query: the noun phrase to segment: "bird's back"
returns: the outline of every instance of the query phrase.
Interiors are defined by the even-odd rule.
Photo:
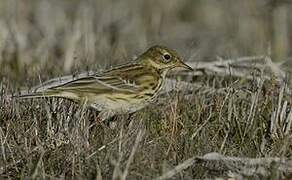
[[[117,111],[124,111],[133,112],[144,107],[155,98],[158,94],[162,87],[163,82],[163,78],[161,74],[153,68],[148,67],[143,65],[138,64],[136,65],[126,66],[106,72],[101,77],[118,77],[124,82],[123,86],[130,86],[133,91],[124,91],[123,88],[118,91],[114,91],[111,93],[106,93],[100,96],[105,101],[109,104],[111,109],[115,109]],[[102,104],[104,103],[98,103],[97,106]]]
[[[84,73],[73,76],[66,76],[49,80],[33,88],[32,93],[24,94],[20,97],[32,98],[30,97],[60,97],[82,102],[86,101],[89,105],[99,110],[107,108],[119,111],[133,111],[142,108],[155,98],[162,86],[163,79],[160,73],[154,69],[140,64],[132,64],[126,65],[99,74],[92,72]]]

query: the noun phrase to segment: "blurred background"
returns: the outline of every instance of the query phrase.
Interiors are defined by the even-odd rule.
[[[157,44],[168,46],[175,49],[188,61],[203,61],[214,60],[216,56],[232,58],[253,55],[270,55],[274,61],[282,61],[291,55],[291,44],[292,36],[290,32],[292,25],[292,6],[289,0],[223,0],[219,1],[211,0],[149,0],[145,1],[137,0],[127,0],[121,1],[111,0],[1,0],[0,5],[0,80],[4,77],[20,82],[24,80],[38,81],[42,78],[72,73],[78,71],[102,69],[129,61],[152,45]]]

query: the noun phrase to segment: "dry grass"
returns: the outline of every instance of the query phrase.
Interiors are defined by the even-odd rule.
[[[289,51],[274,51],[281,43],[281,37],[274,46],[271,35],[270,29],[269,12],[274,6],[265,0],[249,1],[193,1],[189,0],[179,1],[143,1],[129,0],[125,2],[64,0],[39,1],[33,0],[24,1],[4,0],[0,4],[0,177],[7,178],[66,179],[153,179],[170,171],[178,165],[195,156],[201,156],[210,152],[217,152],[225,155],[245,157],[290,157],[292,152],[291,141],[291,96],[289,90],[290,85],[284,83],[280,85],[273,80],[263,82],[251,79],[211,76],[201,76],[190,80],[201,85],[190,93],[176,88],[162,104],[154,104],[134,114],[129,123],[127,115],[117,117],[116,129],[111,129],[108,124],[101,124],[96,121],[97,112],[79,106],[66,100],[56,99],[43,99],[19,101],[9,99],[7,95],[30,87],[44,80],[57,76],[84,71],[88,69],[99,71],[116,64],[128,61],[152,44],[162,44],[175,48],[189,61],[215,59],[216,55],[230,58],[251,55],[289,56]],[[193,165],[175,174],[172,179],[189,179],[222,176],[221,172],[210,172],[204,167]],[[288,173],[276,172],[278,176],[266,176],[284,178],[292,175]],[[290,16],[287,16],[286,26],[291,27]],[[289,49],[289,42],[284,42],[285,48]],[[283,7],[290,7],[289,3]]]

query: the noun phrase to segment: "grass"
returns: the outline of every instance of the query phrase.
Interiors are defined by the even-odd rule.
[[[267,42],[268,38],[260,24],[267,23],[264,19],[265,9],[256,3],[232,3],[225,1],[213,3],[200,1],[172,1],[167,3],[159,0],[154,7],[152,2],[127,1],[130,6],[121,2],[97,1],[31,1],[31,6],[16,0],[0,2],[0,178],[21,179],[107,179],[152,179],[161,175],[190,158],[212,152],[216,152],[226,155],[242,157],[291,157],[291,133],[288,116],[290,112],[291,98],[289,91],[290,84],[279,85],[273,80],[262,83],[255,80],[247,80],[230,77],[204,76],[192,79],[193,83],[201,84],[201,88],[196,88],[190,93],[183,89],[178,88],[161,103],[155,103],[135,113],[128,122],[128,114],[117,117],[115,128],[109,128],[115,124],[107,122],[103,124],[96,121],[97,112],[90,109],[83,110],[80,106],[69,101],[55,98],[27,100],[8,99],[8,95],[33,86],[44,80],[58,76],[84,71],[89,69],[99,71],[119,63],[128,61],[152,44],[164,44],[176,49],[187,59],[193,62],[193,57],[202,60],[212,59],[218,54],[230,57],[239,57],[243,55],[267,54],[261,42]],[[228,175],[211,171],[195,164],[175,175],[173,179],[207,178]],[[233,15],[237,10],[246,15],[238,18],[248,24],[243,27]],[[253,8],[260,9],[253,19]],[[230,12],[223,11],[230,3]],[[288,174],[279,174],[278,177],[285,178]],[[235,33],[236,29],[243,29],[247,30]],[[217,16],[208,12],[211,8]],[[230,34],[236,36],[231,39]]]
[[[279,97],[277,87],[269,87],[269,93],[264,93],[263,88],[251,90],[244,94],[245,89],[241,90],[241,84],[237,87],[233,84],[228,84],[227,88],[221,88],[211,91],[199,90],[186,100],[181,92],[173,95],[162,105],[153,105],[135,113],[130,124],[126,125],[127,115],[118,117],[116,128],[112,130],[109,126],[95,122],[96,112],[89,110],[82,112],[80,107],[66,100],[54,99],[29,100],[25,101],[4,101],[1,111],[1,141],[2,147],[1,160],[3,176],[14,177],[60,178],[91,178],[100,175],[106,179],[124,174],[127,170],[127,177],[131,179],[141,178],[150,179],[156,177],[192,156],[205,154],[213,151],[228,155],[248,157],[289,157],[291,153],[290,135],[279,132],[285,127],[277,127],[275,132],[271,130],[271,119],[270,114],[277,109]],[[204,169],[193,167],[174,177],[177,178],[196,178],[209,177]],[[283,101],[290,101],[289,96],[283,96]],[[217,78],[210,82],[217,82]],[[206,87],[211,84],[205,83]]]

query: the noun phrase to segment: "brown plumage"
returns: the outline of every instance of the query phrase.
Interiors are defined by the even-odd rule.
[[[121,66],[99,74],[92,73],[86,74],[82,74],[72,79],[71,76],[66,76],[48,81],[34,88],[34,92],[19,96],[19,98],[50,97],[57,97],[70,99],[94,108],[99,111],[100,111],[99,118],[105,119],[117,114],[134,112],[144,107],[157,97],[162,87],[167,72],[173,68],[180,67],[190,70],[192,70],[192,68],[183,63],[181,59],[175,51],[161,46],[154,46],[150,48],[136,59],[135,63]]]

